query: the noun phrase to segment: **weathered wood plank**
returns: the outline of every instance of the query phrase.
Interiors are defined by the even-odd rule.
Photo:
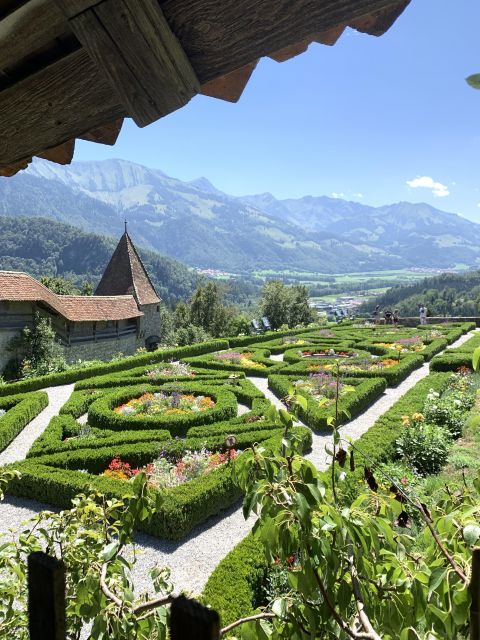
[[[201,86],[201,94],[231,102],[237,102],[239,99],[253,72],[256,67],[258,60],[252,63],[227,75],[211,81]]]
[[[31,0],[0,21],[0,70],[16,65],[24,58],[47,45],[57,37],[68,29],[67,22],[64,15],[51,0]]]
[[[63,562],[42,552],[32,552],[28,558],[28,593],[29,615],[29,631],[31,640],[65,640],[66,636],[65,581],[65,567]]]
[[[85,11],[97,5],[101,4],[105,0],[55,0],[63,12],[68,18],[72,18]]]
[[[10,164],[39,153],[81,135],[95,127],[127,115],[124,108],[119,104],[117,96],[95,66],[86,52],[80,49],[60,61],[0,93],[0,166]]]
[[[37,155],[44,159],[63,165],[70,164],[73,158],[74,151],[75,145],[75,140],[70,140],[60,145],[53,147],[42,152]]]
[[[85,11],[70,21],[71,28],[97,65],[105,74],[127,111],[139,126],[144,126],[186,104],[199,90],[199,84],[194,72],[184,52],[161,12],[157,0],[113,0],[105,0],[91,10]]]
[[[358,18],[350,22],[348,25],[357,30],[371,35],[380,36],[388,30],[409,4],[411,0],[403,0],[394,8],[388,8],[364,17]]]
[[[81,139],[111,146],[115,144],[123,124],[123,117],[112,122],[93,129],[79,137]]]
[[[28,166],[32,160],[31,156],[30,158],[19,161],[13,164],[8,165],[4,166],[0,166],[0,177],[10,177],[14,175]]]
[[[304,40],[311,36],[382,10],[402,11],[406,4],[406,0],[286,0],[205,0],[199,3],[188,0],[161,0],[161,7],[172,29],[179,39],[191,62],[202,84],[240,68],[259,58]]]

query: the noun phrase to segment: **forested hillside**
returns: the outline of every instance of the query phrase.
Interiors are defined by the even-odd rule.
[[[473,316],[478,315],[480,307],[480,271],[477,270],[461,274],[447,273],[438,276],[427,278],[411,285],[393,287],[384,294],[369,302],[361,310],[366,311],[379,304],[382,309],[391,308],[398,308],[401,315],[406,316],[416,315],[420,304],[426,304],[429,315]]]
[[[36,217],[14,217],[0,216],[0,270],[23,270],[38,278],[46,275],[67,277],[80,286],[89,281],[96,286],[117,244],[113,239],[82,231],[77,228],[48,219]],[[143,261],[161,298],[169,304],[189,297],[195,288],[196,275],[181,263],[138,247]]]

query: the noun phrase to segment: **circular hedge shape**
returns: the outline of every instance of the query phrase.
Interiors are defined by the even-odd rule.
[[[131,430],[168,429],[172,435],[183,436],[190,427],[229,419],[237,416],[237,401],[235,396],[231,391],[218,387],[213,388],[199,383],[193,384],[176,384],[174,389],[170,386],[162,386],[144,385],[132,387],[126,387],[106,394],[91,404],[88,413],[88,421],[91,426],[117,431],[125,429]],[[115,412],[114,409],[132,399],[137,398],[148,392],[156,393],[162,391],[169,394],[175,391],[188,394],[210,396],[216,403],[213,408],[198,412],[179,414],[139,416],[126,415]]]
[[[294,363],[305,362],[319,364],[323,363],[327,364],[338,362],[340,363],[347,359],[349,360],[361,356],[366,357],[370,355],[368,352],[359,350],[351,347],[345,347],[341,345],[310,344],[301,347],[288,350],[284,352],[284,362],[289,363]],[[306,356],[300,355],[304,352],[310,352],[313,354],[323,352],[328,352],[334,350],[338,357],[321,356],[315,357],[314,355],[310,356]],[[342,354],[348,354],[343,357]]]

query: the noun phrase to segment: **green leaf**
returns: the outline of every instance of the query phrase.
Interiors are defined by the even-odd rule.
[[[272,612],[281,619],[284,618],[287,612],[287,603],[285,599],[281,598],[280,598],[276,600],[275,601],[272,606]]]
[[[474,350],[472,358],[472,366],[474,370],[474,371],[478,371],[480,359],[480,347],[478,347]]]
[[[307,398],[299,394],[299,395],[296,396],[295,399],[296,404],[300,406],[304,411],[307,410],[308,403]]]
[[[473,88],[476,89],[480,89],[480,74],[475,74],[471,75],[466,78],[466,82]]]
[[[101,557],[104,562],[107,562],[113,558],[116,553],[118,549],[118,542],[115,541],[109,544],[102,550]]]
[[[480,537],[480,526],[471,524],[464,527],[463,532],[463,537],[465,541],[468,545],[473,546],[477,541]]]

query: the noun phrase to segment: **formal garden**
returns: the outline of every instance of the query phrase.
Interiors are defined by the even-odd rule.
[[[172,589],[193,589],[189,584],[172,585],[167,569],[159,567],[137,585],[134,578],[136,559],[125,552],[139,532],[201,555],[204,543],[218,546],[216,560],[194,594],[219,613],[225,638],[467,638],[472,549],[480,537],[476,492],[479,487],[477,458],[480,376],[472,359],[480,341],[469,322],[413,328],[344,324],[323,326],[313,325],[162,350],[0,385],[0,459],[5,519],[15,513],[15,504],[49,505],[54,514],[38,515],[34,533],[5,538],[0,553],[3,583],[10,596],[0,607],[0,636],[7,638],[26,638],[26,585],[23,564],[28,551],[54,547],[67,564],[67,610],[71,638],[81,638],[81,629],[91,624],[93,638],[163,638]],[[241,539],[235,519],[243,495],[245,516],[253,516],[254,532]],[[44,421],[43,416],[60,388],[67,394],[56,412]],[[24,456],[15,454],[20,437],[29,440]],[[313,464],[326,447],[327,464]],[[32,424],[40,425],[32,436],[27,435]],[[79,539],[89,548],[79,553]]]

